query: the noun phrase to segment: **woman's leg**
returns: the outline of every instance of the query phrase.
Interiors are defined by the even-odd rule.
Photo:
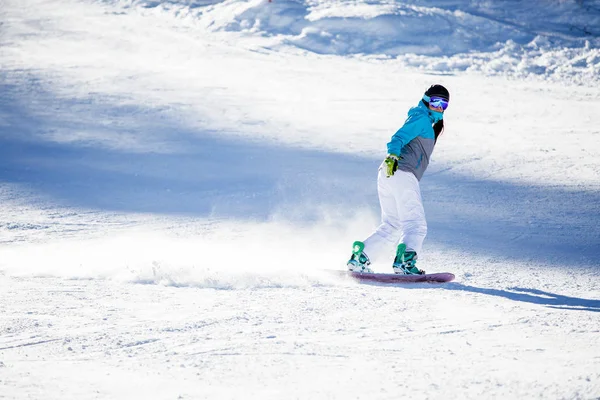
[[[419,182],[412,173],[402,171],[398,171],[394,176],[398,175],[398,180],[402,189],[398,189],[395,196],[397,209],[398,221],[402,235],[399,240],[399,243],[403,243],[407,245],[407,250],[414,250],[417,254],[421,252],[422,246],[427,233],[427,226],[425,214],[423,206]]]
[[[387,177],[384,168],[380,167],[378,175],[378,194],[381,211],[381,223],[373,234],[364,240],[365,247],[364,251],[372,262],[373,261],[383,256],[389,256],[395,253],[395,249],[401,237],[402,233],[400,230],[400,219],[398,213],[397,201],[398,191],[396,187],[398,183],[395,175],[391,177]]]
[[[381,223],[373,234],[364,241],[365,247],[364,251],[372,262],[385,255],[392,257],[395,255],[396,247],[399,243],[405,243],[408,249],[420,253],[427,231],[427,227],[418,180],[411,172],[398,171],[392,176],[388,178],[381,167],[378,176],[378,192],[381,209]]]

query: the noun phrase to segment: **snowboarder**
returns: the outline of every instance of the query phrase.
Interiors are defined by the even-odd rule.
[[[420,190],[419,182],[427,167],[435,145],[444,128],[443,115],[449,103],[449,92],[444,86],[436,84],[431,86],[424,94],[418,105],[408,110],[408,117],[404,124],[392,137],[387,146],[388,155],[379,167],[378,178],[378,193],[381,209],[381,223],[374,233],[362,242],[358,241],[354,242],[351,257],[347,264],[349,271],[368,273],[373,273],[369,265],[378,257],[396,246],[396,254],[393,264],[393,271],[398,274],[425,274],[415,265],[427,232],[427,227]]]

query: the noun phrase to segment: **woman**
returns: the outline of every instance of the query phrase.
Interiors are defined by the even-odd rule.
[[[422,274],[426,273],[415,266],[427,232],[427,226],[421,196],[419,182],[427,167],[437,139],[443,130],[443,114],[449,103],[449,91],[441,85],[433,85],[426,91],[418,105],[409,110],[407,119],[404,124],[393,136],[387,145],[388,155],[380,167],[378,175],[378,192],[382,214],[382,222],[373,234],[363,241],[354,241],[351,258],[347,264],[349,271],[371,273],[370,263],[381,255],[396,247],[396,255],[393,265],[394,272],[400,274]]]

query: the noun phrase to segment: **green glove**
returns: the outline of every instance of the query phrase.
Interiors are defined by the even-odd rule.
[[[401,157],[399,157],[393,154],[388,154],[388,155],[385,160],[386,168],[386,174],[388,178],[394,175],[394,174],[398,168],[398,162]]]

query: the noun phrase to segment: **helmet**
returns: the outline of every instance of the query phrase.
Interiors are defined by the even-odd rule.
[[[426,96],[430,97],[434,96],[443,98],[444,99],[449,101],[450,97],[449,92],[444,86],[437,84],[435,84],[430,87],[425,93]]]

